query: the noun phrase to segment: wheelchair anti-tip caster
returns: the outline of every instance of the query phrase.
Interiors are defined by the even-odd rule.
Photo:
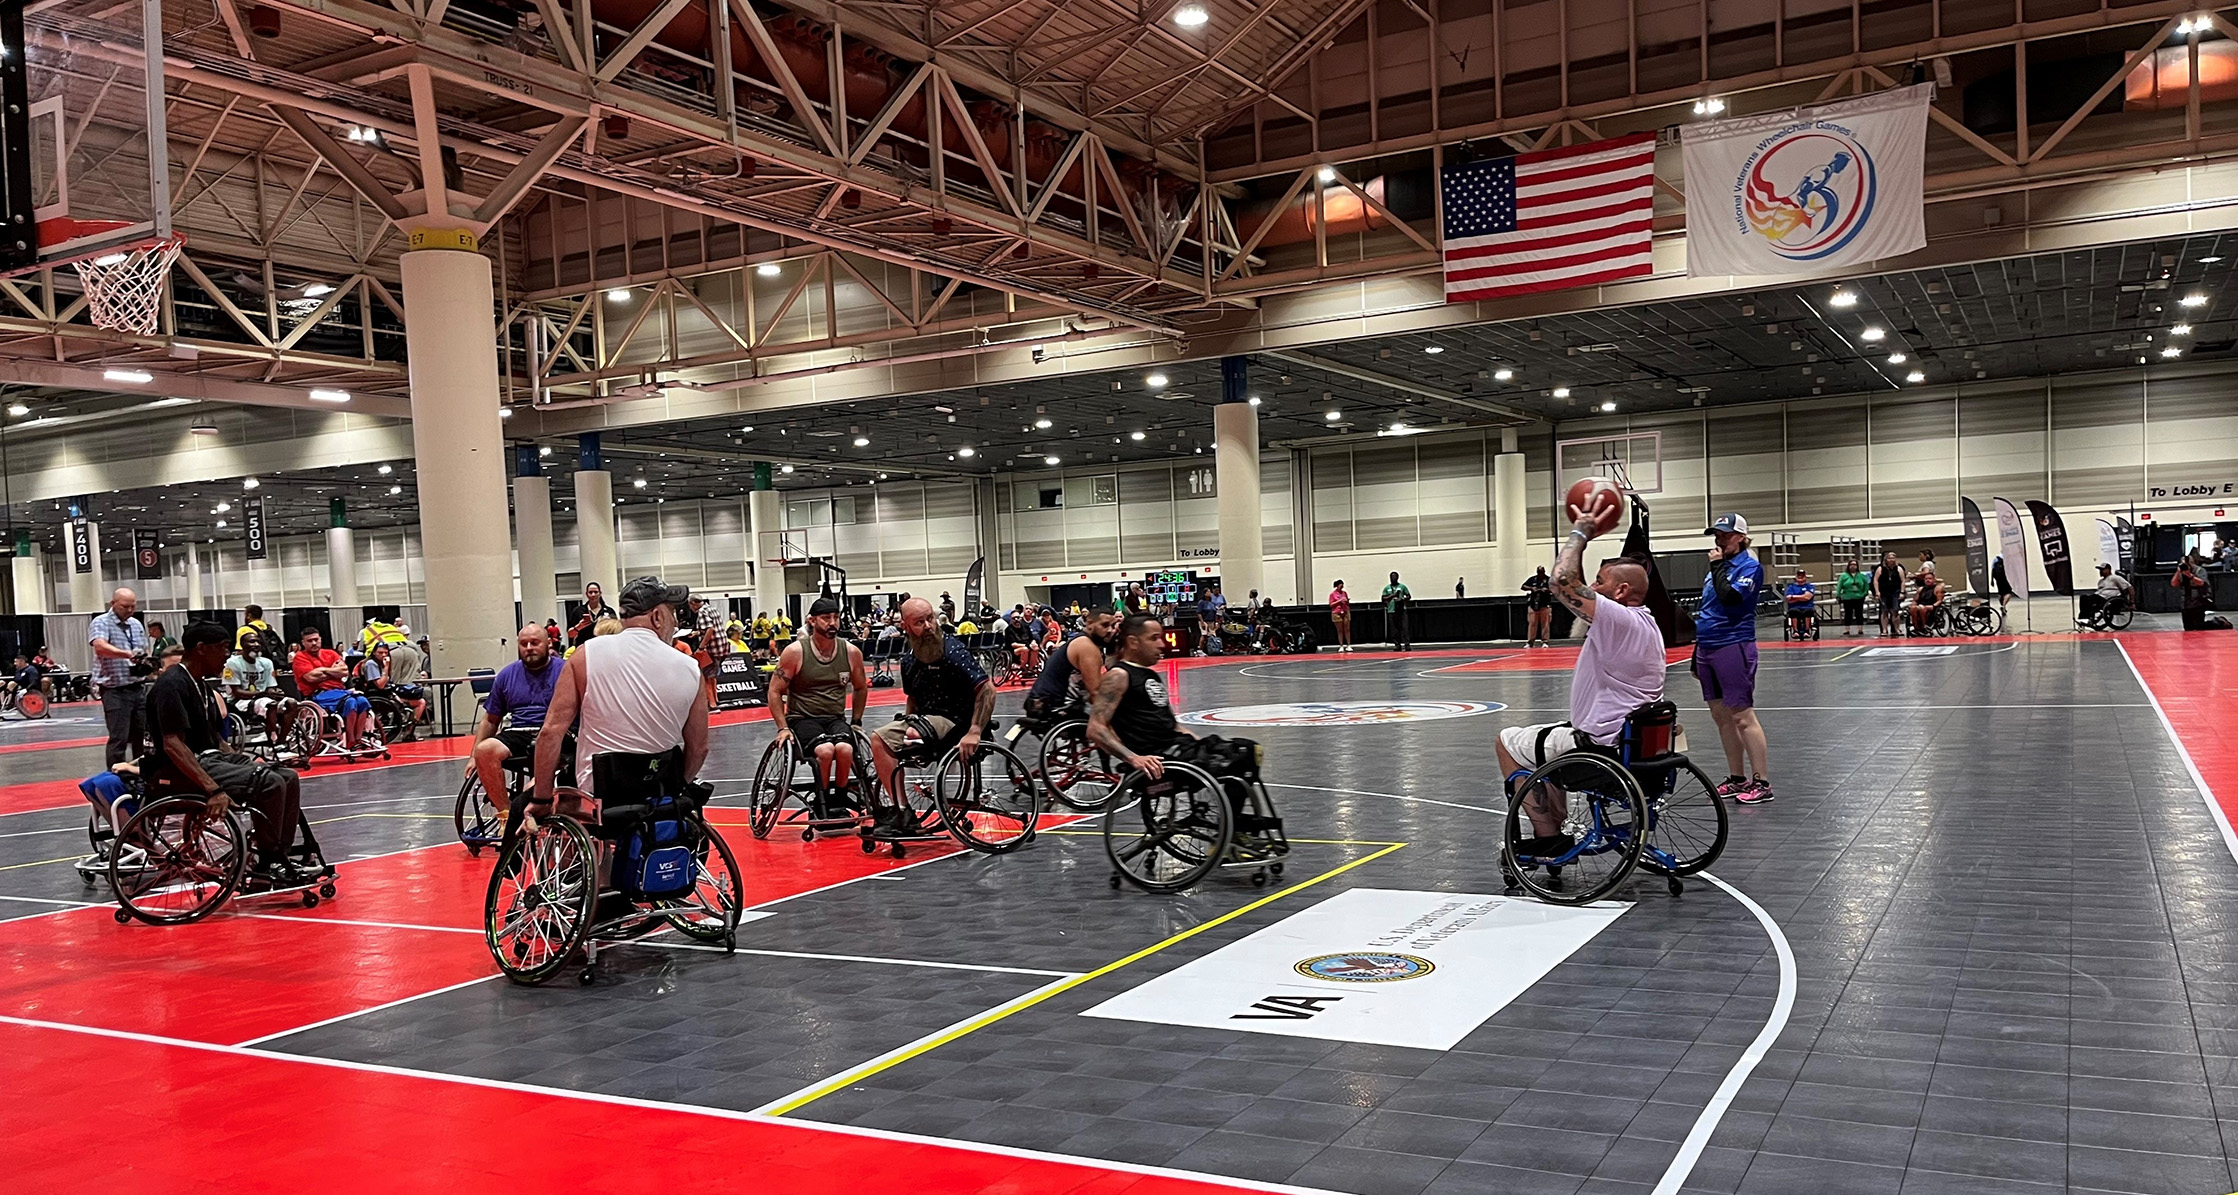
[[[305,891],[301,896],[301,904],[305,909],[315,908],[320,900],[318,893],[311,891]]]
[[[877,848],[877,843],[866,830],[861,837],[861,851],[867,855],[874,854]]]
[[[130,914],[125,910],[120,908],[113,914],[117,923],[121,925],[126,924],[131,920]]]
[[[579,986],[591,986],[595,979],[595,970],[591,967],[585,967],[578,973],[577,980]]]
[[[1284,871],[1284,864],[1281,862],[1276,862],[1271,865],[1271,873],[1275,876],[1281,876]]]
[[[1683,882],[1676,876],[1668,877],[1668,891],[1671,896],[1677,897],[1682,894],[1684,887]]]
[[[1254,887],[1264,887],[1268,882],[1268,875],[1266,871],[1260,870],[1253,873],[1251,878],[1251,882]]]
[[[1115,872],[1109,876],[1109,886],[1115,890],[1119,889],[1122,885],[1122,878],[1119,873]]]
[[[906,848],[904,844],[896,841],[892,846],[891,853],[893,858],[898,861],[902,859],[906,856]]]
[[[1513,870],[1503,867],[1502,872],[1504,884],[1507,890],[1512,891],[1520,887],[1520,879]]]
[[[815,833],[813,829],[803,829],[800,834],[802,842],[813,842],[815,837]]]

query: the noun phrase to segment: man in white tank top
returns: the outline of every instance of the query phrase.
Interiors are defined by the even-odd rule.
[[[696,660],[671,646],[688,588],[665,585],[656,577],[639,577],[627,583],[618,600],[624,628],[618,633],[587,640],[568,657],[536,744],[536,800],[540,804],[551,802],[562,742],[570,725],[577,726],[577,787],[590,792],[594,759],[604,753],[660,754],[680,746],[684,748],[684,780],[696,780],[708,748],[708,709]]]

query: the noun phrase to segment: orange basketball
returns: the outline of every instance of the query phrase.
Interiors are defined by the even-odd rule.
[[[1580,519],[1591,516],[1595,519],[1592,535],[1603,535],[1616,527],[1623,513],[1624,502],[1621,490],[1609,478],[1587,477],[1574,482],[1567,492],[1564,509],[1566,519],[1573,524]]]

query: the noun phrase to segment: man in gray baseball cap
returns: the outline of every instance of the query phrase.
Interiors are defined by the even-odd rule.
[[[587,640],[568,657],[536,745],[537,801],[542,804],[553,799],[554,777],[567,727],[577,725],[577,787],[590,791],[594,759],[605,752],[658,755],[681,746],[684,752],[684,779],[695,780],[707,754],[708,707],[696,662],[671,644],[688,588],[648,576],[631,579],[618,597],[624,628],[618,633]]]

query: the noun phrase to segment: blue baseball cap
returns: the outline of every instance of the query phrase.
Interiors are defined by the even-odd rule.
[[[1749,533],[1748,524],[1744,517],[1737,513],[1729,513],[1719,519],[1706,529],[1705,534],[1731,533],[1745,535]]]

